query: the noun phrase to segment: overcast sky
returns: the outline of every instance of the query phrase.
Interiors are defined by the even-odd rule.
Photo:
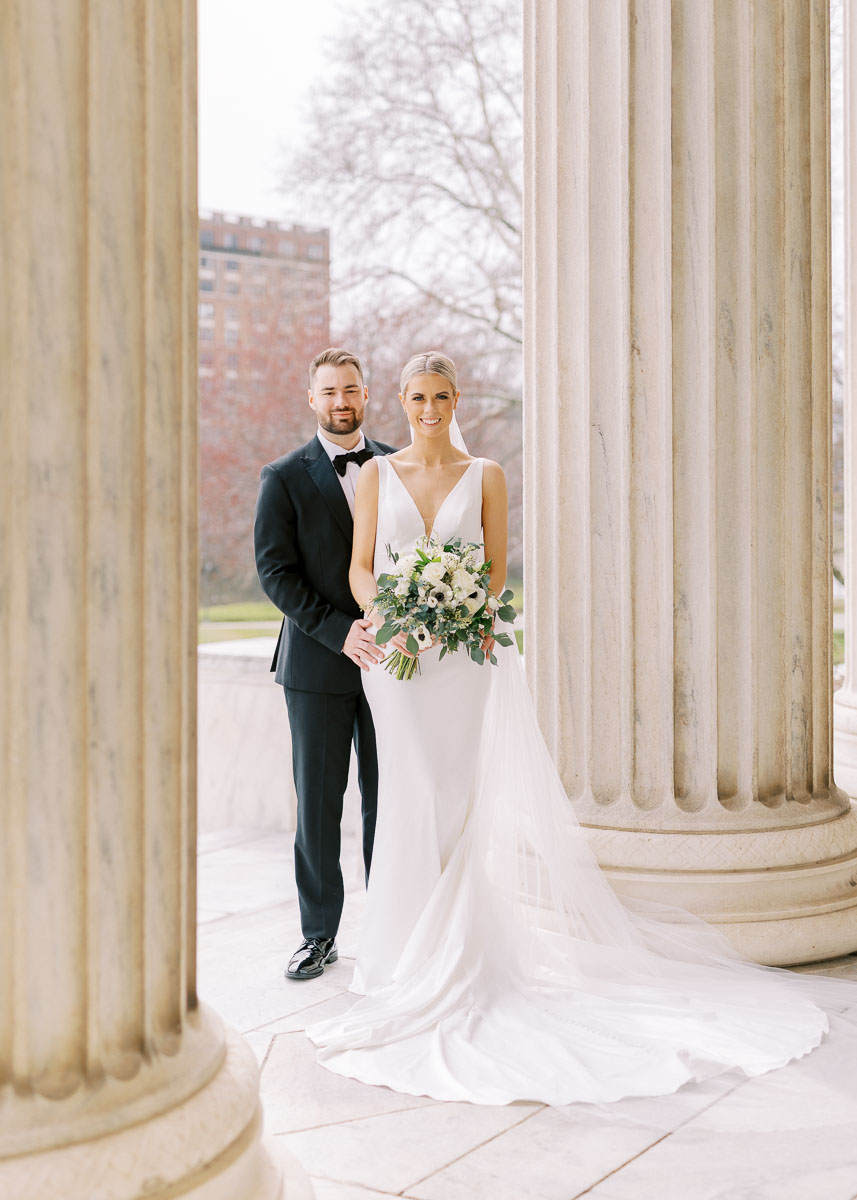
[[[328,37],[342,13],[360,4],[359,0],[211,0],[199,1],[199,207],[272,218],[299,216],[294,205],[277,192],[281,185],[279,148],[283,142],[300,134],[300,104],[311,88],[323,84]]]

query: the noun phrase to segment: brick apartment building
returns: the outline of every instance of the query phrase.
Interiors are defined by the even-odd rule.
[[[248,217],[201,212],[199,264],[200,518],[201,599],[204,605],[258,595],[252,551],[252,517],[261,465],[309,437],[314,424],[306,406],[306,367],[316,352],[329,344],[329,232]]]

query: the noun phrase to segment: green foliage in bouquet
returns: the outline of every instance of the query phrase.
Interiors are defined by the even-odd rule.
[[[490,636],[503,647],[514,644],[508,633],[494,631],[495,620],[511,624],[518,615],[511,602],[514,593],[506,589],[499,598],[489,592],[491,561],[484,561],[484,549],[479,543],[465,543],[459,537],[444,543],[422,537],[411,554],[400,555],[386,548],[395,569],[378,578],[378,594],[371,603],[383,616],[384,622],[376,635],[376,644],[385,645],[400,632],[407,635],[407,654],[397,649],[383,661],[385,668],[399,679],[411,679],[419,670],[419,651],[437,643],[441,644],[440,658],[463,647],[475,663],[483,664],[486,656],[481,644]],[[487,657],[493,665],[498,663],[492,651]]]

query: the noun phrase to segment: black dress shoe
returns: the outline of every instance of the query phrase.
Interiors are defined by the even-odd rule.
[[[322,974],[326,965],[337,961],[338,953],[334,939],[308,938],[301,945],[292,957],[285,972],[286,979],[302,980],[314,978]]]

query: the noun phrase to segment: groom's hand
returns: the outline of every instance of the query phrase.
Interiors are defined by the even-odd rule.
[[[386,653],[385,649],[375,643],[375,631],[372,623],[369,619],[363,618],[354,621],[342,648],[342,653],[362,669],[368,671],[370,667],[383,659]]]

